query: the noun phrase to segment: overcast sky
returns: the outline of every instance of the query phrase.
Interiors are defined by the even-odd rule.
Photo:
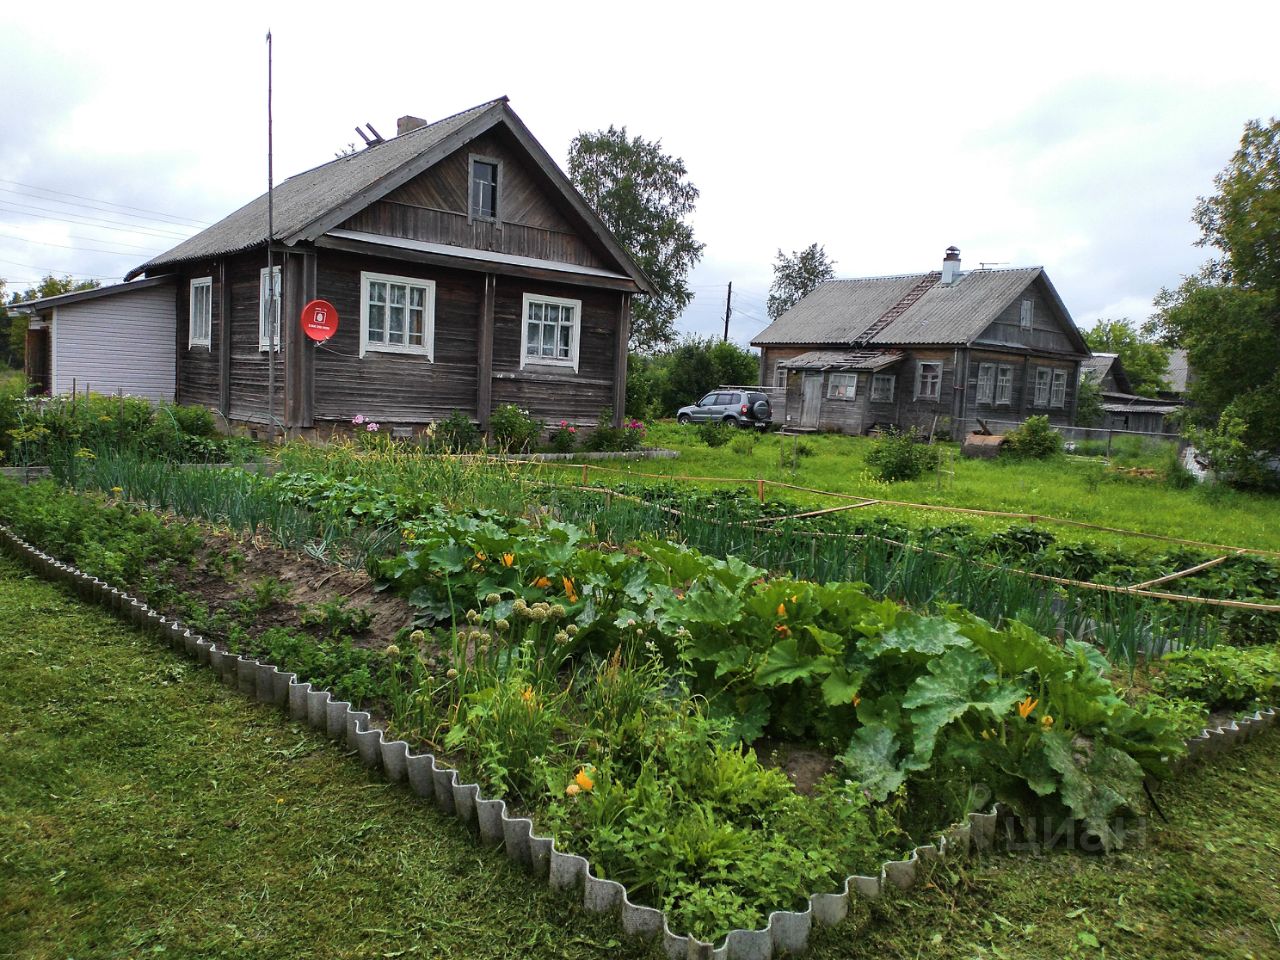
[[[1236,148],[1244,121],[1280,114],[1280,80],[1274,43],[1280,23],[1279,3],[1103,4],[849,4],[435,4],[218,4],[194,19],[180,4],[7,4],[0,18],[0,274],[18,289],[49,271],[111,280],[266,190],[266,30],[275,37],[275,167],[277,180],[332,159],[367,121],[389,137],[402,113],[436,119],[503,94],[561,166],[576,132],[623,124],[684,159],[701,196],[694,224],[706,254],[690,280],[697,298],[679,324],[682,332],[719,333],[727,281],[735,282],[734,338],[745,342],[762,327],[775,252],[822,243],[844,277],[937,270],[947,245],[959,246],[965,266],[1043,264],[1081,327],[1104,317],[1146,319],[1154,295],[1203,261],[1188,214]]]

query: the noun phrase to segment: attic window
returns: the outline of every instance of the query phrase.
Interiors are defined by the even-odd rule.
[[[499,176],[499,164],[495,161],[476,158],[471,159],[470,194],[470,215],[471,219],[493,220],[497,219],[497,211]]]
[[[1021,301],[1020,317],[1020,329],[1029,330],[1032,328],[1034,317],[1034,301],[1029,299],[1025,299]]]

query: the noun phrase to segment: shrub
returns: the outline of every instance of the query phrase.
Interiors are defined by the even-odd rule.
[[[1218,646],[1213,648],[1178,652],[1166,656],[1161,662],[1162,672],[1152,680],[1154,689],[1163,696],[1187,698],[1204,704],[1211,710],[1235,710],[1249,707],[1269,705],[1275,698],[1275,691],[1280,682],[1280,651],[1270,647],[1258,647],[1245,650],[1226,646]]]
[[[753,456],[755,447],[759,438],[755,430],[739,432],[741,433],[732,439],[730,446],[732,451],[737,455],[742,457],[749,458]]]
[[[541,425],[526,412],[513,404],[502,404],[492,414],[490,420],[490,433],[495,446],[505,452],[524,452],[531,447],[541,431]]]
[[[1003,449],[1015,456],[1037,459],[1044,459],[1062,452],[1063,440],[1060,434],[1051,426],[1047,415],[1031,416],[1020,426],[1006,434]]]
[[[432,446],[443,451],[457,453],[474,451],[479,445],[480,434],[476,425],[464,412],[454,410],[448,417],[435,423],[430,433]]]
[[[635,419],[628,420],[623,426],[614,428],[611,424],[612,418],[612,409],[604,409],[595,430],[583,443],[584,449],[594,452],[609,452],[630,451],[639,449],[642,444],[646,431],[643,423]]]
[[[907,433],[890,431],[875,440],[866,458],[867,464],[875,469],[879,479],[888,482],[915,479],[926,471],[937,466],[939,454],[936,447],[917,443],[914,431]]]
[[[707,421],[699,424],[697,430],[699,438],[710,447],[717,448],[727,444],[734,436],[736,428],[731,425],[714,421]]]
[[[551,431],[549,439],[550,445],[555,452],[562,453],[568,453],[572,451],[577,442],[576,427],[563,420]]]

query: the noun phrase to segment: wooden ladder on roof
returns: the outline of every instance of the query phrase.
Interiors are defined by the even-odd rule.
[[[933,272],[923,276],[903,297],[856,337],[851,341],[854,346],[866,345],[895,319],[904,313],[941,279],[941,272]]]

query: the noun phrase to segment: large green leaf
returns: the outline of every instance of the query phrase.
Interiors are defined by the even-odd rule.
[[[914,769],[924,769],[930,763],[938,734],[946,727],[972,710],[998,720],[1003,717],[1026,695],[1022,686],[997,681],[993,664],[979,652],[962,647],[954,647],[930,664],[930,672],[919,677],[914,681],[903,699],[903,706],[909,710],[914,735],[911,765]]]
[[[462,571],[467,561],[471,559],[474,554],[470,549],[456,542],[451,542],[430,552],[429,558],[436,569],[441,572],[450,573],[457,573]]]
[[[1117,811],[1135,806],[1140,794],[1143,775],[1141,766],[1128,754],[1104,743],[1088,741],[1082,738],[1073,739],[1063,731],[1051,730],[1045,732],[1043,742],[1047,763],[1061,775],[1061,798],[1074,817],[1082,821],[1102,842],[1106,850],[1122,845],[1122,837],[1113,830],[1111,819]]]
[[[773,646],[769,651],[765,661],[757,671],[756,682],[762,686],[776,686],[799,680],[807,680],[829,673],[833,665],[830,657],[824,656],[813,657],[800,653],[796,637],[788,637]]]
[[[878,639],[866,642],[863,648],[869,653],[880,654],[886,651],[933,656],[941,655],[951,647],[967,643],[956,624],[940,617],[924,617],[917,615],[908,615],[893,627],[884,631]]]
[[[861,726],[853,736],[845,752],[838,758],[852,779],[856,780],[868,793],[874,801],[882,802],[902,785],[907,775],[897,764],[898,743],[891,730],[886,726]]]
[[[859,692],[865,675],[860,672],[852,672],[840,666],[835,666],[821,685],[821,689],[824,700],[828,705],[837,706],[850,704]]]

